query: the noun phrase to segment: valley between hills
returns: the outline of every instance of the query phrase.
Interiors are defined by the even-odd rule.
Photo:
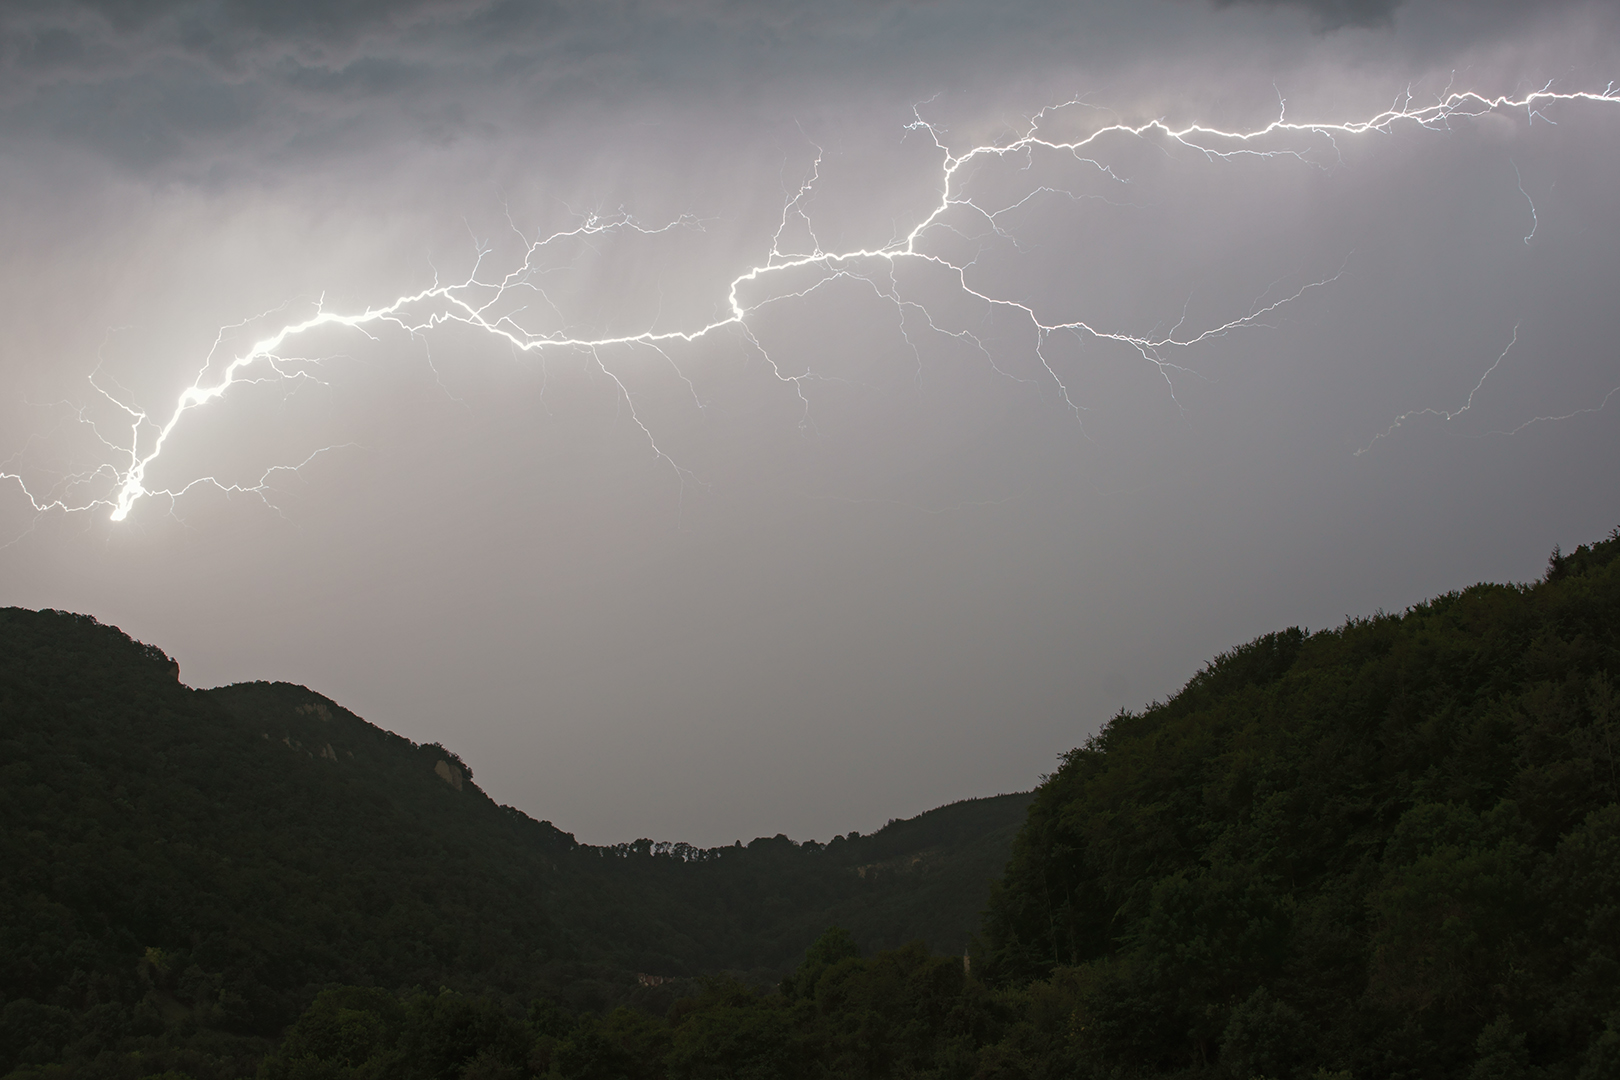
[[[780,835],[711,849],[648,839],[597,847],[488,797],[453,749],[403,739],[302,686],[262,682],[193,690],[162,651],[82,614],[0,609],[0,1075],[11,1080],[788,1077],[1423,1078],[1589,1080],[1620,1076],[1620,534],[1551,559],[1542,581],[1470,588],[1322,631],[1279,630],[1215,657],[1174,696],[1104,722],[1033,791],[956,802],[872,832],[801,843]]]

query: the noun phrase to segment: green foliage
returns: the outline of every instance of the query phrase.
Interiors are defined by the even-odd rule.
[[[1073,974],[1077,988],[1081,1072],[1283,1078],[1346,1070],[1355,1077],[1574,1077],[1605,1052],[1609,1017],[1620,1002],[1620,822],[1614,678],[1620,659],[1620,532],[1600,544],[1553,556],[1546,579],[1534,586],[1480,586],[1317,634],[1286,630],[1220,656],[1171,700],[1117,716],[1041,785],[987,918],[987,973],[1004,985]]]
[[[629,1004],[662,1010],[701,973],[733,968],[760,982],[778,979],[827,923],[843,920],[869,948],[924,937],[953,950],[964,946],[1021,819],[1028,795],[971,800],[824,845],[771,838],[714,850],[645,841],[599,849],[487,798],[462,759],[438,744],[417,745],[372,725],[303,687],[256,682],[200,692],[181,685],[166,655],[84,615],[0,609],[0,904],[0,1071],[67,1062],[135,1080],[175,1068],[199,1080],[252,1074],[260,1057],[324,986],[441,987],[511,1002],[552,996],[578,1012]],[[364,1017],[344,1014],[343,1037],[365,1041]],[[478,1069],[493,1075],[508,1066],[486,1056]]]
[[[829,929],[812,944],[798,970],[783,981],[781,987],[783,994],[791,1000],[801,997],[811,998],[815,996],[816,986],[827,969],[846,959],[860,956],[860,949],[850,934],[842,928],[836,926]]]
[[[1018,1080],[1606,1080],[1620,1072],[1620,535],[1554,559],[1535,586],[1481,586],[1313,635],[1291,628],[1220,655],[1173,699],[1115,717],[1030,795],[966,802],[824,845],[775,837],[708,851],[647,840],[597,849],[487,799],[459,757],[382,732],[302,688],[260,683],[199,693],[179,685],[165,656],[89,619],[57,613],[0,612],[0,860],[0,1068],[22,1078],[341,1080],[736,1080],[906,1077]],[[976,946],[959,956],[985,881],[1011,850]]]

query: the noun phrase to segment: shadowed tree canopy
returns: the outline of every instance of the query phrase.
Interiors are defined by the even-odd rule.
[[[87,616],[7,609],[0,614],[0,918],[0,1076],[14,1064],[95,1057],[128,1045],[159,1055],[201,1045],[218,1061],[252,1061],[303,1010],[321,985],[443,988],[519,1001],[544,993],[586,1012],[626,1001],[661,1008],[699,975],[728,969],[767,984],[782,976],[828,923],[846,924],[867,949],[920,939],[959,953],[971,932],[1028,804],[1027,794],[959,802],[862,836],[799,844],[782,835],[714,849],[646,840],[598,848],[487,797],[464,760],[438,743],[416,745],[297,685],[253,683],[202,691],[182,686],[167,655]]]
[[[1280,630],[1218,656],[1171,699],[1113,717],[1032,794],[954,804],[866,836],[797,844],[781,836],[710,850],[646,840],[598,849],[486,798],[453,752],[384,733],[303,688],[263,683],[193,692],[162,653],[80,615],[0,612],[3,716],[0,1052],[12,1078],[486,1078],[958,1077],[1225,1080],[1604,1080],[1620,1070],[1620,531],[1601,543],[1553,554],[1542,582],[1479,586],[1325,631]],[[962,956],[964,911],[1002,864],[978,944]]]

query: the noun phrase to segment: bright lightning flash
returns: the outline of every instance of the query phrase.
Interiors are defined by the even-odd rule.
[[[1311,164],[1338,152],[1337,138],[1390,132],[1403,125],[1436,130],[1470,117],[1523,111],[1528,121],[1551,121],[1543,110],[1559,102],[1620,104],[1613,82],[1602,91],[1555,92],[1550,84],[1519,97],[1451,91],[1430,104],[1418,104],[1409,90],[1389,108],[1362,120],[1308,123],[1279,118],[1253,130],[1222,130],[1197,123],[1175,128],[1161,118],[1137,125],[1114,122],[1071,141],[1043,134],[1043,125],[1065,108],[1091,108],[1079,99],[1042,109],[1011,139],[958,151],[949,146],[943,130],[916,110],[907,130],[925,135],[938,151],[937,202],[908,231],[881,245],[827,252],[816,237],[805,205],[819,177],[820,157],[807,180],[788,198],[766,258],[729,280],[720,316],[686,329],[591,338],[526,329],[502,302],[512,293],[533,289],[542,254],[558,243],[612,233],[657,233],[700,224],[687,216],[657,228],[644,227],[627,215],[587,216],[576,227],[529,240],[521,263],[505,275],[482,277],[483,249],[466,280],[430,287],[357,312],[330,311],[320,304],[309,318],[287,324],[233,358],[207,382],[224,335],[162,422],[95,385],[128,419],[127,441],[108,439],[79,411],[114,460],[58,481],[55,495],[37,495],[18,472],[0,471],[0,479],[16,481],[36,511],[79,512],[105,506],[114,522],[125,520],[142,497],[158,495],[174,499],[199,484],[264,495],[269,473],[255,486],[232,485],[204,476],[177,488],[148,488],[147,475],[184,419],[242,384],[306,377],[309,361],[283,355],[290,342],[322,327],[345,327],[369,335],[371,329],[392,326],[418,336],[450,322],[472,327],[525,352],[569,350],[585,353],[616,385],[654,455],[674,466],[636,411],[629,390],[603,357],[610,352],[650,348],[674,365],[665,347],[691,343],[730,330],[759,352],[780,381],[791,383],[808,411],[803,374],[785,374],[751,331],[749,317],[768,304],[799,299],[838,279],[863,281],[898,310],[904,332],[909,317],[920,317],[930,331],[969,341],[1001,372],[985,341],[969,332],[943,329],[924,306],[903,296],[894,271],[903,264],[927,265],[945,272],[963,297],[1015,314],[1031,331],[1033,354],[1070,411],[1080,411],[1044,350],[1051,335],[1064,333],[1127,347],[1169,379],[1180,368],[1170,359],[1177,353],[1236,330],[1260,325],[1263,318],[1334,278],[1309,282],[1286,296],[1201,328],[1185,329],[1180,321],[1162,336],[1103,327],[1083,318],[1053,318],[979,280],[973,261],[949,258],[931,243],[944,232],[962,236],[964,216],[1006,237],[997,218],[1051,188],[1034,187],[1009,206],[991,210],[969,191],[973,164],[1022,156],[1027,165],[1038,155],[1065,159],[1123,183],[1096,155],[1108,142],[1155,138],[1186,147],[1211,159],[1287,157]],[[769,281],[799,280],[805,270],[817,276],[810,285],[768,293]],[[789,232],[806,237],[808,250],[783,240]],[[745,302],[764,283],[768,296]],[[80,499],[73,494],[87,487],[97,489]]]

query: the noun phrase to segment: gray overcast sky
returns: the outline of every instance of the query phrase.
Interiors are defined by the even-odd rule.
[[[1447,92],[1601,91],[1620,76],[1620,20],[1608,5],[1323,0],[1309,3],[625,2],[23,2],[0,14],[0,474],[0,603],[87,611],[171,652],[193,686],[260,678],[302,682],[389,729],[459,750],[490,794],[598,843],[643,836],[710,844],[778,832],[819,839],[964,797],[1026,788],[1115,711],[1172,693],[1212,654],[1282,625],[1324,626],[1478,581],[1533,578],[1551,547],[1596,539],[1620,522],[1619,267],[1620,102],[1565,102],[1358,135],[1275,135],[1227,158],[1156,136],[1105,135],[1080,155],[1041,150],[976,157],[952,179],[957,205],[919,239],[916,258],[817,260],[740,284],[745,320],[690,341],[521,350],[478,328],[326,327],[292,338],[220,398],[183,416],[145,486],[175,489],[201,477],[264,491],[141,498],[126,519],[31,505],[110,496],[140,409],[161,422],[187,384],[318,309],[354,314],[439,282],[502,281],[537,236],[592,227],[540,249],[513,289],[457,292],[529,332],[585,340],[697,329],[727,315],[732,280],[778,256],[880,249],[901,239],[939,203],[944,146],[1008,145],[1046,105],[1041,134],[1068,141],[1115,122],[1255,128],[1275,119],[1348,122]],[[1147,355],[1124,338],[1182,340],[1265,309],[1228,332]]]

